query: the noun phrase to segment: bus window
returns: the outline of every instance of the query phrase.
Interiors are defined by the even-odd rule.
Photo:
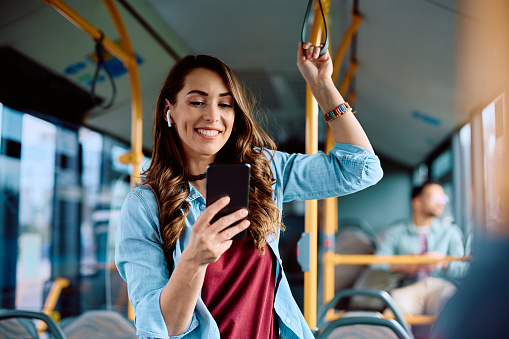
[[[459,183],[455,186],[455,196],[457,197],[455,206],[457,223],[463,230],[468,239],[473,230],[472,203],[472,188],[471,165],[471,124],[467,123],[460,130],[457,136],[454,140],[457,151],[457,156],[455,168],[455,182]]]
[[[44,283],[51,277],[51,267],[49,255],[49,251],[51,244],[51,228],[53,209],[55,169],[56,127],[52,124],[43,120],[27,114],[22,115],[22,131],[20,169],[19,214],[18,252],[16,281],[16,307],[37,311],[42,308]]]
[[[492,232],[496,230],[500,221],[499,219],[503,213],[504,206],[500,202],[504,200],[501,195],[502,191],[500,185],[496,185],[497,179],[506,175],[507,171],[504,167],[504,162],[503,160],[505,156],[503,146],[503,129],[504,123],[503,119],[504,101],[504,95],[501,95],[486,107],[482,112],[483,150],[484,157],[483,161],[484,167],[485,207],[485,223],[488,232]]]

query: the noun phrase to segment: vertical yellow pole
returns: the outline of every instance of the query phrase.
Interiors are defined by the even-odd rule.
[[[317,302],[317,200],[309,200],[305,202],[305,226],[304,231],[310,234],[310,270],[304,272],[304,316],[307,321],[310,328],[316,328]],[[317,121],[318,109],[318,105],[308,86],[306,89],[306,146],[305,148],[306,154],[315,154],[318,150],[318,126]]]
[[[337,232],[338,224],[338,199],[334,196],[333,198],[324,199],[324,210],[325,220],[323,230],[325,251],[323,257],[322,264],[323,262],[323,303],[325,304],[333,299],[335,291],[335,278],[334,274],[335,266],[329,256],[335,254],[335,233]],[[327,153],[334,147],[334,142],[330,128],[327,127],[325,139],[325,152]]]
[[[317,234],[318,230],[317,223],[317,200],[310,200],[305,202],[305,232],[310,234],[310,270],[304,273],[304,316],[310,328],[316,328],[317,304]],[[306,143],[305,150],[306,154],[315,154],[318,150],[318,105],[310,90],[309,86],[306,86],[306,125],[305,129],[306,137]],[[315,1],[314,10],[314,18],[310,35],[310,42],[317,46],[320,42],[321,36],[324,28],[320,9],[317,1]],[[329,0],[322,2],[324,10],[324,14],[329,15],[325,10],[329,8]]]
[[[327,253],[330,252],[334,253],[334,235],[337,230],[337,198],[330,198],[324,200],[323,208],[324,222],[323,228],[325,252],[322,261],[324,285],[323,292],[323,299],[328,301],[332,299],[334,295],[334,288],[332,288],[332,294],[327,293],[331,289],[326,285],[331,283],[334,284],[334,265],[327,260]],[[334,143],[330,129],[327,126],[326,130],[325,143],[325,152],[328,153],[333,148]],[[330,2],[322,3],[326,19],[327,26],[330,27],[329,22],[329,18]],[[329,30],[329,41],[331,40],[330,29]]]
[[[323,231],[325,240],[324,241],[325,251],[323,257],[323,303],[325,304],[334,298],[335,290],[335,266],[334,262],[335,246],[335,234],[338,230],[338,198],[330,198],[324,200],[324,209],[325,221]],[[337,83],[341,67],[347,51],[362,22],[362,18],[357,13],[352,13],[351,22],[340,43],[333,58],[333,74],[332,76],[334,83]],[[358,64],[354,61],[352,61],[339,86],[339,90],[342,95],[346,94],[358,68]],[[331,131],[327,127],[325,141],[325,152],[327,153],[333,148],[334,144]],[[357,97],[352,92],[348,99],[351,106]],[[333,313],[333,309],[328,314]]]

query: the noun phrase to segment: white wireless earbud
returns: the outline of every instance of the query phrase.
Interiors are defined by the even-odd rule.
[[[171,125],[170,114],[170,109],[168,109],[166,113],[167,123],[168,121],[168,127],[169,127],[173,126]]]

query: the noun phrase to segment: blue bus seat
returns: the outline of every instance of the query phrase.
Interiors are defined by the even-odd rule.
[[[318,339],[333,339],[362,338],[367,338],[374,339],[378,338],[383,339],[411,339],[412,337],[399,323],[394,320],[368,316],[346,316],[335,320],[328,325],[320,334],[315,337]]]
[[[376,232],[374,232],[369,224],[364,219],[342,219],[339,223],[337,232],[335,238],[335,253],[348,255],[353,254],[372,254],[376,251],[377,243]],[[341,290],[353,288],[355,283],[367,268],[365,265],[337,265],[334,269],[334,287],[336,292]],[[349,298],[342,298],[336,308],[347,309],[349,304]]]
[[[414,338],[409,326],[405,323],[401,314],[396,307],[391,297],[387,292],[373,289],[357,290],[359,289],[349,289],[338,292],[335,296],[329,303],[322,308],[317,318],[317,329],[315,333],[316,338],[324,339],[337,338],[382,338],[386,339],[390,338],[409,339]],[[383,301],[395,316],[395,320],[382,318],[381,313],[370,311],[348,311],[340,318],[330,322],[326,319],[326,315],[329,310],[334,308],[342,298],[348,297],[357,295],[368,296],[377,298]]]
[[[68,339],[88,338],[101,339],[111,338],[122,339],[131,339],[138,338],[134,324],[119,313],[114,311],[102,310],[95,310],[93,311],[88,311],[76,317],[62,320],[61,327],[64,333]]]
[[[35,319],[44,321],[47,325],[47,331],[49,335],[49,338],[61,339],[65,339],[65,336],[54,320],[47,315],[41,312],[37,312],[12,309],[2,309],[0,312],[0,338],[39,338],[36,326],[33,320]]]

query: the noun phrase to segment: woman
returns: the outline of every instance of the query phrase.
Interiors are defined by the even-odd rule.
[[[143,337],[250,338],[314,338],[292,295],[279,258],[278,242],[281,229],[281,213],[283,201],[327,198],[352,193],[377,182],[383,176],[380,164],[364,132],[332,82],[332,63],[328,52],[319,58],[319,47],[306,43],[299,44],[297,65],[324,112],[332,112],[327,116],[336,145],[329,155],[319,153],[314,155],[290,154],[275,151],[274,143],[252,118],[252,108],[231,70],[219,60],[208,56],[188,56],[177,63],[170,72],[160,94],[155,115],[153,157],[143,185],[130,191],[122,208],[116,244],[116,263],[121,276],[127,281],[130,300],[135,310],[137,333]],[[209,224],[215,214],[230,202],[226,196],[205,209],[206,167],[213,162],[249,163],[251,167],[249,210],[240,210]],[[171,253],[174,265],[171,275],[166,265],[164,251]],[[249,236],[242,240],[228,240],[247,227]],[[247,216],[245,220],[234,226],[229,226]]]

